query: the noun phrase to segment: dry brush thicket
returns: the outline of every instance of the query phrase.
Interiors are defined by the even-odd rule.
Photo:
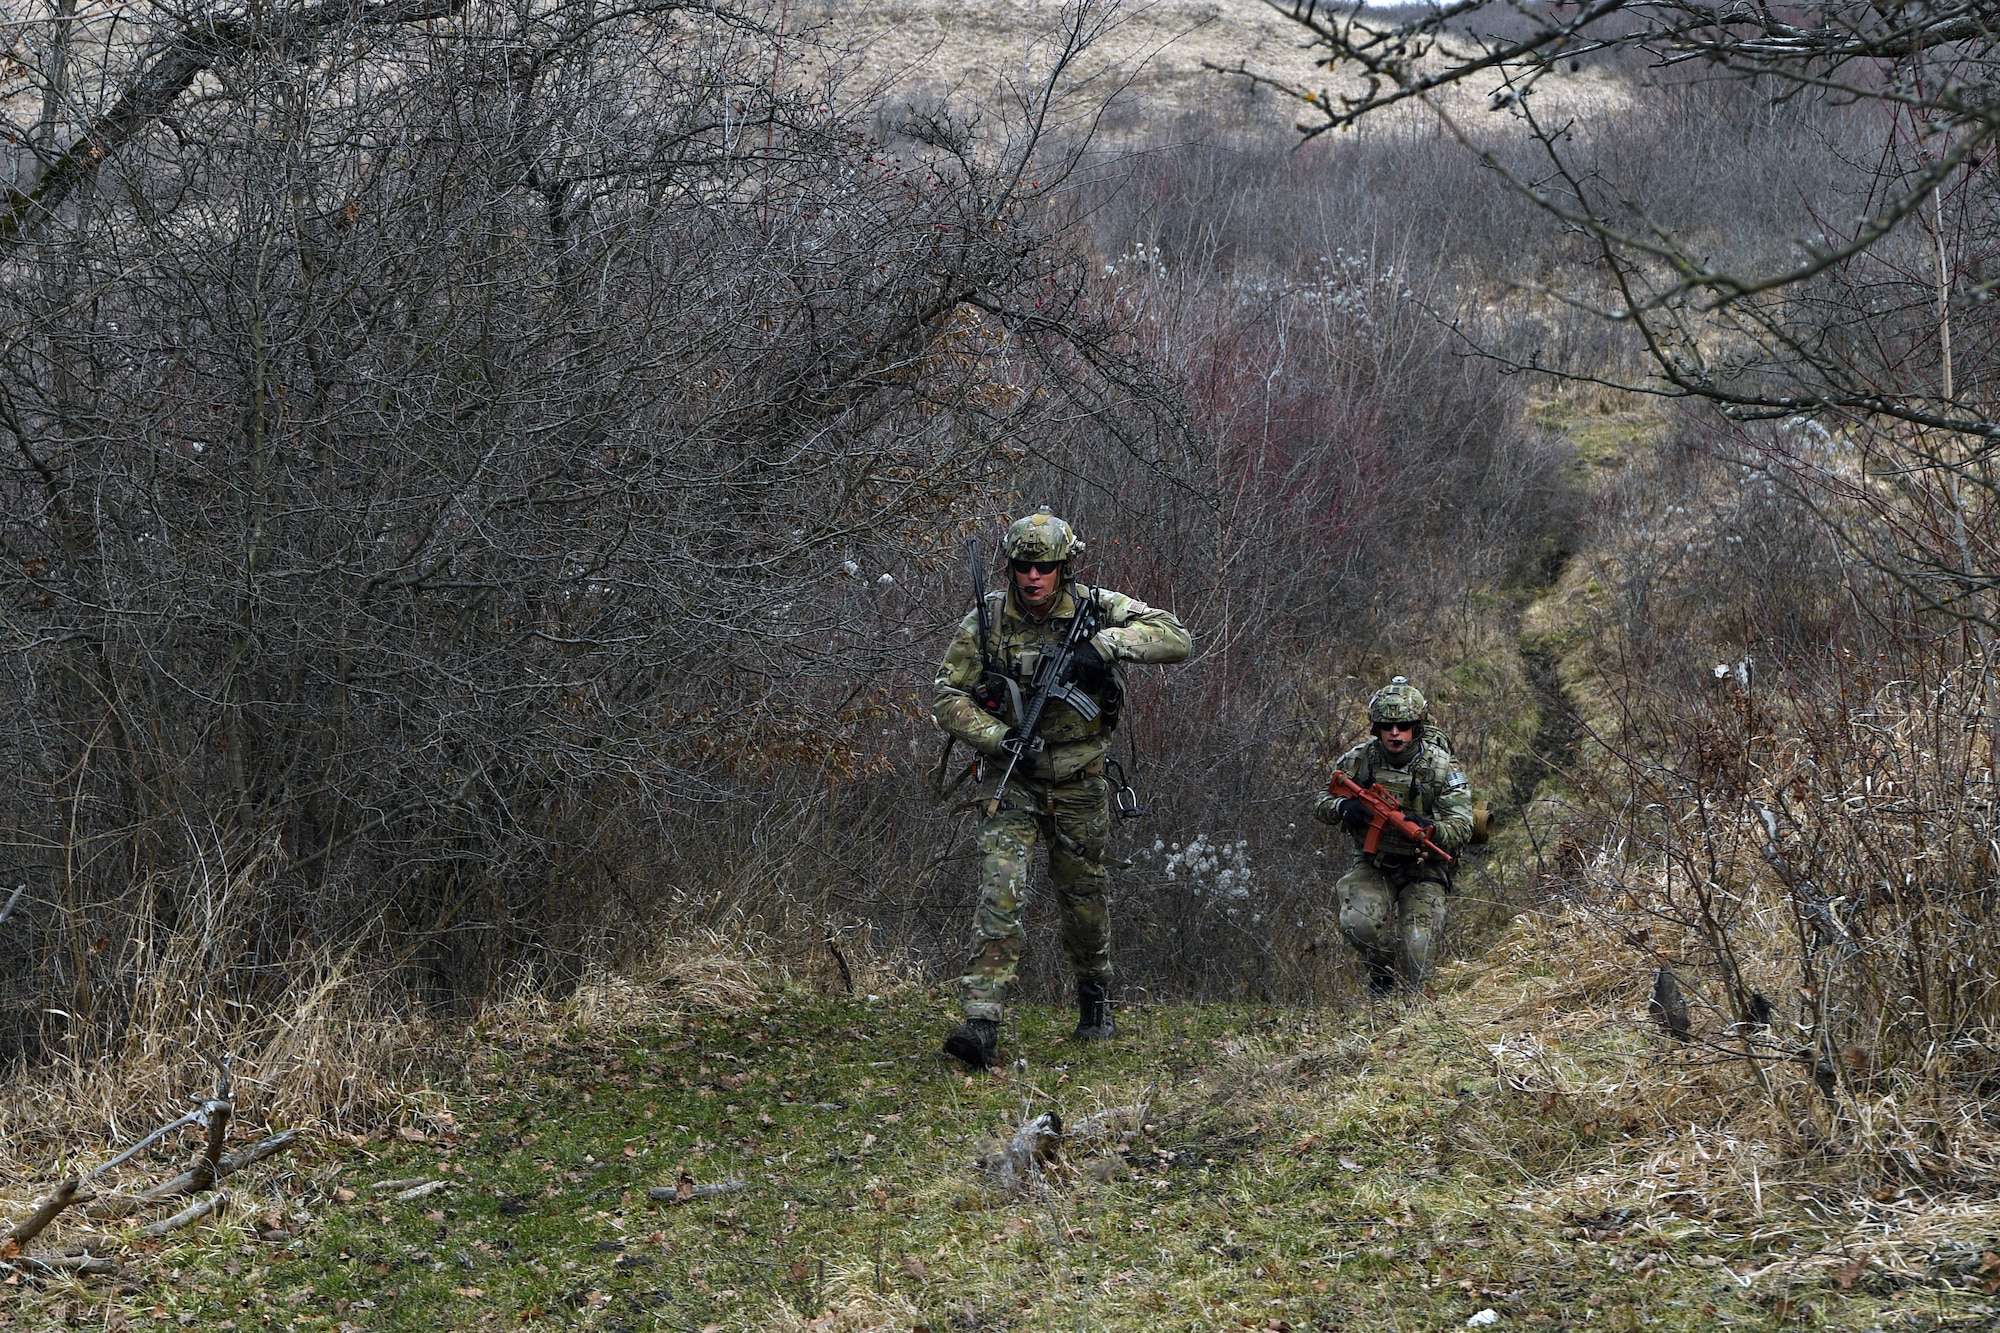
[[[1205,645],[1196,665],[1134,683],[1151,820],[1125,914],[1132,985],[1152,993],[1311,992],[1337,964],[1299,793],[1356,705],[1416,606],[1465,600],[1454,568],[1476,558],[1492,584],[1533,578],[1571,521],[1560,446],[1523,428],[1515,391],[1452,347],[1430,310],[1457,300],[1448,277],[1341,222],[1258,260],[1189,245],[1162,269],[1159,230],[1226,207],[1195,151],[1108,165],[1048,131],[1091,89],[1072,63],[1105,19],[1087,5],[1054,16],[1042,66],[1002,108],[841,100],[836,56],[777,9],[437,2],[257,10],[47,11],[15,30],[4,97],[13,188],[0,241],[0,379],[9,787],[0,814],[20,902],[0,931],[0,1059],[54,1070],[9,1101],[10,1142],[200,1087],[219,1053],[287,1114],[375,1105],[462,1014],[718,928],[837,985],[898,954],[936,975],[956,962],[974,878],[964,812],[930,806],[929,671],[966,599],[959,542],[1040,500],[1073,514],[1093,544],[1089,575],[1180,610]],[[1461,658],[1497,650],[1476,626],[1444,636]],[[1145,191],[1183,214],[1109,218]],[[1413,668],[1433,639],[1394,648]]]
[[[1588,927],[1564,957],[1616,956],[1679,974],[1696,1056],[1718,1061],[1719,1124],[1764,1120],[1795,1151],[1857,1151],[1865,1170],[1911,1179],[1992,1178],[2000,963],[1991,945],[1996,889],[1994,518],[1991,266],[2000,215],[1992,158],[2000,118],[1990,5],[1816,3],[1778,12],[1700,4],[1498,6],[1474,2],[1406,22],[1330,12],[1300,16],[1323,58],[1374,81],[1308,104],[1316,130],[1359,124],[1387,109],[1437,105],[1440,125],[1565,237],[1576,268],[1513,273],[1529,312],[1555,302],[1626,332],[1619,357],[1577,361],[1533,342],[1488,348],[1507,362],[1668,397],[1679,411],[1674,440],[1606,490],[1578,561],[1530,628],[1555,653],[1593,736],[1596,761],[1571,772],[1559,868]],[[1617,116],[1551,114],[1542,97],[1584,64],[1620,64],[1670,113],[1734,105],[1739,117],[1670,151],[1629,152],[1653,130]],[[1473,134],[1437,93],[1486,89],[1493,115],[1519,131],[1511,144]]]
[[[979,136],[939,115],[914,124],[895,153],[871,138],[869,114],[790,74],[811,34],[785,31],[775,10],[573,3],[164,11],[133,41],[62,5],[20,30],[8,74],[13,193],[0,255],[0,431],[6,435],[7,848],[25,895],[2,932],[6,1061],[158,1056],[198,1081],[197,1047],[269,1046],[265,1077],[331,1083],[393,1016],[476,1006],[512,985],[554,983],[666,924],[761,910],[784,923],[787,892],[823,873],[805,848],[842,844],[829,795],[884,765],[879,719],[946,617],[920,590],[973,518],[992,515],[1024,458],[1115,447],[1149,460],[1185,446],[1175,403],[1105,301],[1079,237],[1050,220],[1065,162],[1037,140],[1032,101]],[[346,1051],[302,1050],[347,1022]]]
[[[1599,532],[1530,628],[1559,652],[1592,742],[1548,814],[1563,823],[1555,855],[1565,931],[1538,936],[1558,974],[1596,978],[1577,1008],[1622,1009],[1622,1021],[1672,1026],[1674,1000],[1685,1006],[1684,1037],[1655,1039],[1671,1051],[1672,1116],[1693,1116],[1765,1153],[1767,1175],[1785,1161],[1849,1162],[1872,1182],[1991,1178],[2000,1144],[1991,1109],[1999,1089],[1991,922],[1996,908],[1989,698],[1983,658],[1972,633],[1929,617],[1895,580],[1855,560],[1820,512],[1760,465],[1761,456],[1717,449],[1729,430],[1704,422],[1673,445],[1659,468],[1636,468],[1607,491]]]

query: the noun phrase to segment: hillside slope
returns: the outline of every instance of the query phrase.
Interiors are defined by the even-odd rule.
[[[412,1095],[401,1123],[355,1144],[333,1141],[266,1181],[233,1221],[133,1245],[125,1287],[20,1291],[0,1324],[374,1330],[505,1327],[720,1330],[1441,1329],[1482,1322],[1613,1329],[1796,1325],[1847,1328],[1991,1327],[1994,1212],[1955,1214],[1911,1191],[1884,1195],[1872,1218],[1827,1213],[1811,1181],[1763,1177],[1754,1203],[1705,1181],[1693,1158],[1727,1156],[1728,1147],[1657,1118],[1660,1080],[1700,1074],[1648,1054],[1627,981],[1563,968],[1560,942],[1522,927],[1490,962],[1452,968],[1437,999],[1345,1013],[1211,1005],[1126,1011],[1116,1045],[1081,1050],[1063,1040],[1069,1014],[1027,1010],[1009,1037],[1010,1072],[970,1078],[933,1052],[946,1005],[922,987],[846,1000],[780,988],[719,994],[624,987],[592,998],[563,1031],[489,1029],[471,1051],[463,1074]],[[1002,1137],[1047,1110],[1072,1126],[1071,1141],[1022,1186],[1008,1189],[993,1167]],[[1663,1167],[1639,1164],[1677,1136],[1689,1153],[1681,1187],[1638,1207],[1594,1207],[1605,1170],[1659,1184]],[[1535,1035],[1556,1009],[1604,1011],[1565,1040]],[[647,1187],[671,1187],[742,1184],[680,1204],[649,1202]],[[301,1234],[274,1246],[247,1237],[277,1220]],[[1897,1219],[1930,1248],[1882,1243]],[[1589,1078],[1621,1071],[1625,1090],[1607,1100]],[[445,1182],[419,1199],[394,1200],[425,1182]]]
[[[1182,110],[1272,130],[1288,130],[1300,117],[1298,104],[1216,70],[1242,67],[1292,88],[1325,89],[1340,83],[1315,65],[1301,29],[1264,0],[1157,0],[1153,3],[1094,6],[1090,18],[1103,26],[1066,78],[1078,113],[1108,101],[1112,113],[1097,126],[1100,139],[1156,135]],[[794,23],[824,22],[850,53],[853,84],[920,98],[960,93],[975,105],[1005,106],[1016,92],[1035,89],[1047,75],[1049,54],[1066,8],[1052,0],[984,0],[969,4],[930,0],[897,0],[861,7],[813,0],[790,12]],[[1592,67],[1553,76],[1542,89],[1543,105],[1561,112],[1628,98],[1618,80]],[[1485,115],[1489,88],[1469,85],[1442,95],[1455,114]],[[1429,127],[1429,112],[1413,111],[1410,115]],[[1405,118],[1394,114],[1377,120],[1393,124]]]

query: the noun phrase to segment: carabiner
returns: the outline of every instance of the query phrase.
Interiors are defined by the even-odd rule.
[[[1112,797],[1113,807],[1120,818],[1131,819],[1145,816],[1147,812],[1142,806],[1135,788],[1128,780],[1124,768],[1117,760],[1106,758],[1106,769],[1114,784]]]

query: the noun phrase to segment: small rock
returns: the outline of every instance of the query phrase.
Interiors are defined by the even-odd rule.
[[[1466,1322],[1467,1327],[1480,1327],[1493,1325],[1499,1322],[1500,1316],[1496,1309],[1489,1307],[1481,1310],[1469,1317]]]

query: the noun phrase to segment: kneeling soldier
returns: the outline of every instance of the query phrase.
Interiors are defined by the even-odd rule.
[[[1341,932],[1369,964],[1371,994],[1387,994],[1396,987],[1398,962],[1406,985],[1420,987],[1431,972],[1435,937],[1444,922],[1444,900],[1450,884],[1450,866],[1391,827],[1384,829],[1374,852],[1361,849],[1370,828],[1370,814],[1361,800],[1321,792],[1312,812],[1321,822],[1346,825],[1356,841],[1357,864],[1337,882]],[[1376,783],[1396,797],[1403,813],[1423,831],[1428,841],[1454,857],[1471,838],[1475,812],[1470,789],[1445,740],[1428,725],[1426,699],[1400,675],[1371,698],[1367,712],[1374,737],[1340,756],[1337,767],[1362,788]]]

